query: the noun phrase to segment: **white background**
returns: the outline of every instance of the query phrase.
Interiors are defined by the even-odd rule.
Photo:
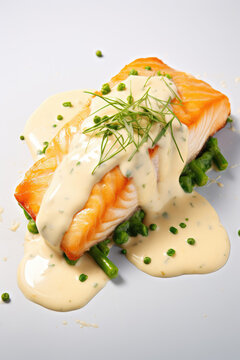
[[[26,146],[19,138],[27,118],[45,98],[57,92],[81,88],[98,88],[126,64],[138,57],[157,56],[171,66],[202,77],[230,97],[237,129],[240,116],[240,84],[233,80],[240,75],[240,7],[238,1],[183,1],[155,1],[151,0],[139,1],[77,1],[72,0],[56,1],[8,1],[0,0],[0,207],[4,207],[3,220],[0,224],[0,293],[8,290],[13,301],[9,304],[0,304],[0,354],[3,359],[105,359],[185,359],[235,360],[240,358],[239,342],[240,324],[240,289],[239,285],[240,263],[240,239],[237,234],[240,224],[239,168],[228,169],[222,176],[223,189],[214,184],[201,191],[217,210],[231,240],[231,254],[227,265],[218,272],[207,275],[184,276],[170,279],[157,279],[140,272],[119,255],[119,250],[112,251],[112,257],[120,269],[120,280],[109,283],[85,308],[68,313],[59,313],[47,310],[25,299],[17,286],[16,271],[23,252],[23,239],[26,226],[22,213],[13,198],[14,188],[32,162]],[[231,165],[239,163],[240,146],[239,133],[226,129],[218,135],[222,148]],[[81,328],[75,323],[77,319],[92,323],[97,323],[100,328]],[[14,220],[19,220],[22,224],[15,234],[8,229]],[[102,49],[104,57],[100,59],[95,56],[96,49]],[[213,171],[211,177],[218,177]]]

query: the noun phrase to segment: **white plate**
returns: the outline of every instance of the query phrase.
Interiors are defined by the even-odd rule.
[[[17,286],[16,271],[23,252],[22,246],[26,223],[21,212],[13,198],[14,188],[31,162],[27,147],[18,139],[26,120],[33,110],[47,97],[57,92],[79,88],[98,88],[127,63],[137,57],[157,56],[170,65],[201,77],[230,97],[237,128],[240,115],[240,83],[235,83],[235,78],[240,76],[239,36],[240,32],[239,19],[240,7],[237,1],[108,1],[6,1],[1,4],[0,21],[1,50],[0,63],[1,112],[0,117],[0,207],[4,207],[3,220],[0,224],[0,293],[8,290],[13,301],[9,304],[0,304],[0,355],[6,359],[64,359],[68,358],[103,359],[205,359],[239,359],[240,297],[239,278],[240,264],[239,260],[240,242],[237,232],[240,227],[240,167],[230,168],[221,176],[222,189],[215,184],[200,190],[214,206],[229,234],[231,243],[231,252],[229,260],[225,267],[216,273],[205,275],[184,276],[170,279],[153,278],[137,270],[120,255],[118,249],[113,250],[111,256],[120,269],[120,279],[110,282],[85,308],[69,313],[59,313],[47,310],[25,299]],[[218,134],[221,148],[231,164],[240,164],[240,133],[225,129]],[[80,328],[76,320],[99,324],[99,328]],[[15,219],[22,223],[15,234],[8,229]],[[101,49],[105,56],[99,59],[95,55],[96,49]],[[211,177],[217,177],[217,173],[212,172]]]

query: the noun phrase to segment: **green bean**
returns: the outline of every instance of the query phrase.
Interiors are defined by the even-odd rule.
[[[34,234],[38,234],[38,230],[35,222],[32,218],[31,220],[29,220],[27,227],[29,232],[33,233]]]
[[[206,147],[213,155],[213,160],[218,169],[218,170],[222,171],[226,169],[228,165],[228,163],[224,156],[222,154],[218,146],[218,140],[215,138],[211,137],[208,141]]]
[[[115,278],[117,277],[118,273],[118,269],[116,265],[101,252],[99,248],[95,245],[91,248],[90,247],[89,253],[96,262],[102,269],[107,275],[110,279]]]
[[[194,160],[189,163],[189,167],[192,171],[194,175],[194,179],[197,185],[199,186],[203,186],[207,183],[208,179],[208,177],[205,173],[201,168],[198,163],[197,160]]]
[[[63,255],[63,256],[66,262],[70,265],[75,265],[79,259],[75,260],[70,260],[64,252]]]
[[[179,181],[181,186],[185,192],[190,193],[193,191],[193,184],[191,176],[187,175],[181,175]]]
[[[103,254],[107,256],[108,255],[110,250],[105,241],[101,241],[103,242],[98,243],[98,245],[97,245],[99,249],[103,252]]]

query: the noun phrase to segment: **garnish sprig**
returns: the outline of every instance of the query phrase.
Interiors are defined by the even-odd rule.
[[[111,107],[115,109],[116,113],[110,116],[105,116],[92,126],[84,130],[83,133],[93,136],[102,137],[99,160],[92,172],[93,174],[98,167],[118,154],[123,151],[127,152],[127,148],[131,145],[135,146],[127,161],[131,161],[134,156],[144,144],[150,140],[150,147],[154,147],[166,133],[169,127],[171,135],[180,157],[184,161],[174,136],[172,124],[175,119],[179,120],[173,112],[171,108],[171,102],[172,98],[170,95],[167,101],[155,97],[150,94],[150,86],[145,92],[140,99],[134,100],[130,89],[130,95],[132,99],[131,103],[118,98],[112,98],[87,91],[87,93],[100,98],[107,104],[90,115],[95,114],[104,108]],[[152,126],[158,124],[160,129],[156,136],[153,138]],[[179,105],[182,102],[172,88],[163,80],[165,84],[169,87],[176,98],[179,99]],[[157,104],[157,110],[152,108],[152,100]],[[167,115],[172,116],[168,122],[165,120]]]

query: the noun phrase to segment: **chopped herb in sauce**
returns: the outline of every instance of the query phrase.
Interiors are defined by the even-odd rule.
[[[49,142],[46,141],[44,142],[43,143],[44,146],[43,149],[38,151],[39,156],[40,155],[45,154],[46,151],[49,145]]]
[[[79,279],[81,282],[85,282],[88,278],[88,275],[82,273],[81,275],[80,273]]]
[[[126,85],[123,83],[119,83],[117,89],[118,91],[122,91],[126,89]]]
[[[97,50],[96,52],[96,56],[99,57],[103,57],[102,51],[101,50]]]
[[[145,264],[150,264],[151,262],[151,258],[149,257],[145,257],[144,260],[143,260]]]
[[[76,164],[76,166],[79,166],[81,163],[79,160]]]
[[[10,301],[10,297],[8,293],[3,293],[1,296],[2,301],[6,303],[9,303]]]
[[[178,229],[172,226],[169,228],[169,231],[173,234],[177,234],[178,233]]]
[[[167,212],[163,212],[162,215],[162,217],[166,219],[167,217],[168,219],[168,213]]]
[[[130,178],[132,174],[130,170],[127,170],[126,175],[127,178]]]
[[[188,237],[187,242],[189,245],[194,245],[196,241],[195,240],[194,238],[189,238]]]
[[[184,223],[182,222],[178,225],[182,228],[186,228],[187,225]]]
[[[65,107],[72,107],[73,106],[71,102],[69,100],[68,102],[64,102],[61,104]]]
[[[169,249],[168,250],[166,254],[169,256],[174,256],[176,252],[175,251],[175,250],[171,248]]]
[[[63,120],[63,116],[62,115],[58,115],[57,118],[57,120],[60,120],[58,121]]]
[[[111,92],[111,91],[110,87],[108,83],[104,83],[106,84],[103,84],[101,90],[103,95],[105,95]]]
[[[185,221],[189,221],[189,218],[185,218]]]
[[[21,139],[22,141],[26,139],[25,138],[24,135],[21,135],[20,137],[20,141]]]

